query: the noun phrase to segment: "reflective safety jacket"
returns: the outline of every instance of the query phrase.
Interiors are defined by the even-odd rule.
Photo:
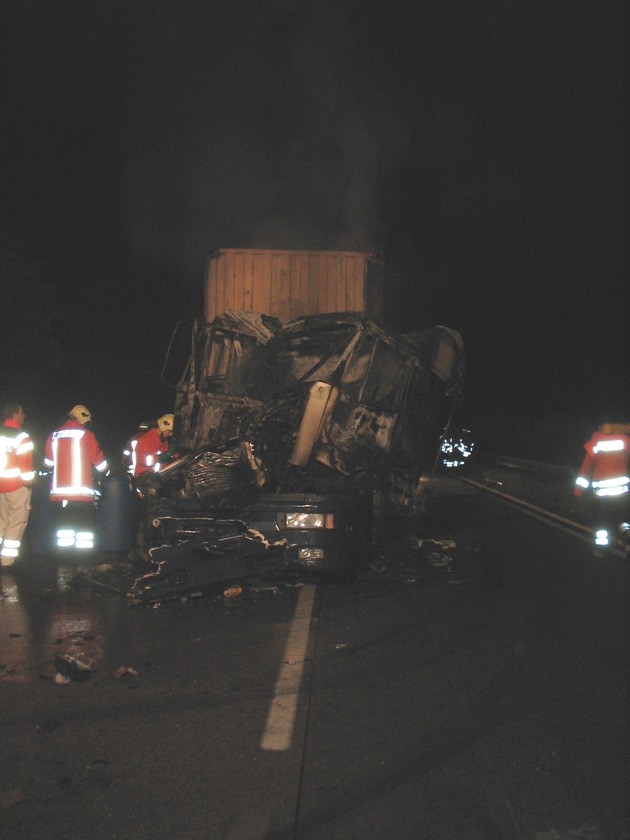
[[[581,495],[584,489],[590,488],[597,497],[610,497],[628,493],[630,486],[629,468],[630,460],[630,438],[627,434],[607,433],[600,430],[594,433],[584,446],[586,453],[576,482],[575,495]]]
[[[136,471],[137,455],[136,451],[138,442],[139,432],[128,440],[123,450],[123,462],[126,471],[130,476],[134,476]]]
[[[33,455],[33,443],[28,433],[22,430],[17,421],[8,418],[0,429],[0,493],[8,493],[19,489],[26,484],[30,484],[34,478]]]
[[[95,496],[92,468],[103,474],[107,471],[108,465],[98,442],[93,432],[74,420],[68,420],[65,424],[50,435],[47,440],[45,450],[45,465],[52,468],[52,480],[50,494],[51,501],[92,502]]]
[[[157,428],[152,428],[139,436],[137,440],[137,444],[135,452],[136,458],[135,470],[134,475],[137,476],[148,471],[158,471],[160,466],[159,456],[167,452],[169,447],[169,439],[164,439]]]

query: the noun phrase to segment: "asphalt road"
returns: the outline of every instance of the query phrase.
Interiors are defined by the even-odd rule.
[[[584,534],[540,519],[455,480],[442,479],[426,518],[380,525],[373,568],[352,585],[310,584],[244,588],[243,595],[227,599],[220,593],[155,606],[129,606],[114,575],[101,585],[77,586],[77,569],[42,558],[26,558],[20,571],[3,573],[0,615],[0,835],[4,840],[189,838],[193,840],[383,840],[620,840],[627,837],[627,601],[629,565],[621,556],[594,558]],[[56,683],[55,654],[78,656],[92,668],[86,679]]]

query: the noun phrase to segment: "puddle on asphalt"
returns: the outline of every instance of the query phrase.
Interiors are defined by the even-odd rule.
[[[53,560],[41,562],[25,562],[19,569],[3,568],[0,577],[0,682],[24,682],[55,677],[55,654],[63,653],[75,656],[89,664],[102,661],[112,640],[118,638],[122,612],[129,612],[123,597],[93,597],[77,592],[71,584],[79,569],[78,565],[66,564]]]

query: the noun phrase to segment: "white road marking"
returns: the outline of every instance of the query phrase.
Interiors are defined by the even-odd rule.
[[[282,751],[290,748],[292,739],[309,634],[316,587],[310,585],[302,588],[296,605],[295,612],[283,657],[283,664],[279,673],[273,698],[269,711],[265,728],[260,745],[262,749],[273,751]]]

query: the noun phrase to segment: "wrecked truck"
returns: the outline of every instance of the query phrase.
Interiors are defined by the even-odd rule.
[[[143,591],[161,591],[167,578],[182,588],[202,578],[219,583],[293,570],[349,577],[370,559],[373,498],[376,491],[409,508],[422,502],[421,476],[432,470],[455,404],[463,395],[465,356],[461,335],[442,325],[407,334],[394,333],[360,312],[311,313],[285,322],[265,313],[227,310],[209,322],[179,325],[176,334],[187,330],[192,349],[177,385],[173,447],[179,457],[157,473],[143,474],[139,488],[146,502],[146,520],[140,541],[155,569]]]

